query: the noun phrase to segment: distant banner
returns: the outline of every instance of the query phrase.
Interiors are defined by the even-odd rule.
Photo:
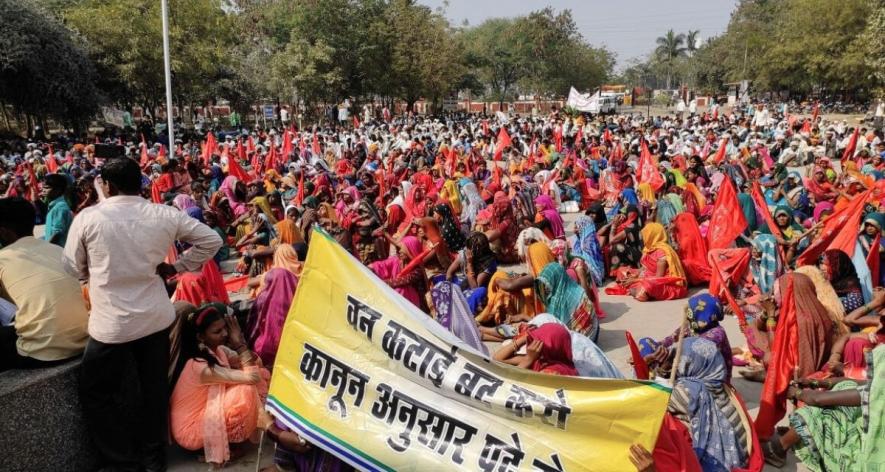
[[[102,107],[102,113],[104,121],[117,127],[122,128],[125,126],[125,115],[124,111],[115,108],[107,107]]]
[[[599,111],[599,99],[600,95],[598,91],[593,95],[579,93],[574,87],[571,87],[567,100],[567,106],[574,108],[581,112],[596,113]]]
[[[629,460],[629,445],[637,442],[652,451],[669,397],[669,390],[652,383],[637,381],[577,378],[540,374],[494,362],[467,346],[385,284],[324,233],[315,230],[302,277],[282,334],[267,403],[272,415],[305,438],[361,470],[382,471],[424,470],[541,471],[622,471],[635,469]]]

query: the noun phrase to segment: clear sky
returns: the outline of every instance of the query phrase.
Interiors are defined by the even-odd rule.
[[[476,25],[489,18],[519,16],[551,5],[556,11],[570,9],[582,35],[593,45],[604,45],[617,55],[617,68],[622,68],[629,59],[644,56],[654,48],[656,39],[672,27],[677,33],[698,29],[701,41],[725,31],[736,0],[483,0],[449,0],[446,15],[454,25],[461,25],[465,19],[472,25]],[[422,4],[435,8],[441,7],[445,0],[417,0]]]

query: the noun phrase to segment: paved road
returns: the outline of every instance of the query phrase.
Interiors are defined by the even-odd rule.
[[[632,369],[628,363],[629,351],[626,345],[625,332],[629,330],[636,339],[647,336],[659,339],[674,331],[681,321],[684,313],[685,300],[658,302],[640,303],[627,296],[610,296],[602,294],[602,306],[609,316],[602,322],[599,344],[615,364],[625,373],[631,373]],[[207,470],[207,465],[196,463],[195,454],[186,454],[180,450],[173,450],[170,454],[170,470],[178,472],[194,472]],[[734,384],[744,398],[752,416],[756,415],[761,389],[761,384],[744,381],[737,373],[736,368]],[[255,470],[257,446],[255,452],[230,465],[226,470],[246,472]],[[743,336],[739,329],[735,319],[731,317],[723,322],[732,345],[743,345]],[[272,463],[272,444],[267,440],[262,455],[261,465],[266,466]],[[791,456],[789,464],[781,471],[808,471],[804,467],[795,463],[795,459]],[[567,222],[574,222],[576,215],[566,215]],[[771,467],[766,467],[766,472],[773,472],[779,470]]]

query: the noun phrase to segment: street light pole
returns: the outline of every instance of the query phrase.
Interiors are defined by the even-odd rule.
[[[164,60],[167,122],[168,149],[170,157],[174,155],[174,130],[173,119],[172,96],[171,71],[171,66],[169,46],[168,6],[168,0],[161,0],[162,27]]]

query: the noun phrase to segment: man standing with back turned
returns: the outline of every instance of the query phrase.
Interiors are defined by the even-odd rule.
[[[89,340],[83,357],[80,394],[89,431],[107,470],[165,470],[169,386],[167,377],[169,342],[168,329],[174,320],[174,311],[163,280],[180,271],[196,271],[217,252],[223,242],[212,229],[172,207],[150,203],[141,197],[141,172],[137,163],[127,157],[109,160],[101,170],[103,191],[108,198],[99,204],[83,211],[75,218],[69,232],[64,251],[65,268],[88,285],[92,310],[88,324]],[[173,266],[164,262],[167,252],[177,239],[192,245]]]

